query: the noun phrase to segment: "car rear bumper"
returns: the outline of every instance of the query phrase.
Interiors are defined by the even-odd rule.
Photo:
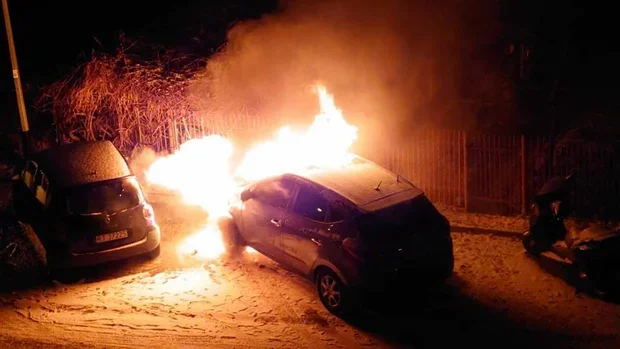
[[[50,266],[57,268],[66,268],[83,267],[121,260],[144,254],[152,251],[159,247],[161,238],[160,228],[157,226],[146,233],[146,237],[142,240],[125,245],[106,250],[83,253],[74,253],[67,251],[64,253],[54,256],[49,262]]]
[[[424,288],[429,285],[444,281],[452,275],[454,267],[454,258],[452,240],[447,239],[432,249],[432,253],[417,260],[413,260],[408,263],[387,265],[383,264],[379,264],[367,265],[362,272],[361,282],[357,287],[372,293],[398,290],[407,292],[413,290]]]

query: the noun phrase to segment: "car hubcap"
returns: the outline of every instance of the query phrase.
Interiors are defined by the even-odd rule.
[[[322,298],[326,301],[329,306],[333,308],[337,307],[340,303],[341,299],[341,293],[338,285],[335,279],[328,275],[322,277],[320,284]]]

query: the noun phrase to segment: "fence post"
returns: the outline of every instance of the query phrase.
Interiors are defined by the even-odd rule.
[[[206,133],[205,128],[204,121],[202,116],[199,117],[200,123],[200,138],[205,137]]]
[[[139,112],[138,114],[138,121],[137,125],[138,137],[137,143],[141,145],[142,144],[144,143],[142,133],[141,124],[141,120]]]
[[[170,148],[169,150],[171,154],[172,153],[176,152],[178,149],[178,136],[176,120],[172,119],[171,119],[169,123],[169,129],[170,145],[169,143]]]
[[[469,204],[468,175],[468,161],[467,138],[467,132],[463,130],[462,135],[462,141],[463,163],[463,186],[464,206],[465,212],[469,212]]]
[[[525,135],[521,133],[520,137],[521,157],[521,197],[522,205],[521,209],[523,215],[524,213],[525,215],[527,208],[527,167],[526,142]]]

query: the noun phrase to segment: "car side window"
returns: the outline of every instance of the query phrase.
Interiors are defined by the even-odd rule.
[[[345,220],[351,217],[355,214],[355,210],[348,204],[337,194],[329,190],[325,190],[320,193],[329,203],[329,209],[327,215],[326,222],[337,222]]]
[[[282,177],[281,179],[272,180],[260,183],[253,188],[252,191],[256,199],[257,200],[268,205],[281,209],[286,210],[295,190],[295,184],[291,181]]]
[[[293,212],[309,219],[320,222],[324,222],[327,217],[329,202],[314,188],[308,185],[301,185],[296,198],[295,204],[293,208]]]

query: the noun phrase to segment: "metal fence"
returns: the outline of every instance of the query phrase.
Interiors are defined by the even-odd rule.
[[[564,176],[574,172],[576,176],[576,185],[573,197],[577,214],[583,216],[620,217],[620,142],[575,140],[555,142],[554,148],[547,137],[498,134],[469,134],[460,131],[446,130],[416,130],[407,141],[387,147],[379,147],[367,157],[407,177],[423,189],[435,201],[462,208],[470,212],[491,213],[509,215],[522,214],[526,212],[537,190],[550,178],[557,175]]]
[[[470,212],[490,213],[512,215],[525,213],[536,192],[551,176],[575,173],[577,179],[574,199],[578,215],[590,216],[597,215],[620,216],[620,142],[572,140],[552,143],[547,137],[503,134],[470,134],[456,130],[416,129],[404,140],[396,142],[390,139],[383,144],[373,144],[373,148],[360,151],[361,155],[409,179],[426,192],[433,201],[461,208]],[[218,134],[243,140],[248,133],[260,134],[273,129],[272,125],[266,125],[255,118],[242,116],[224,124],[180,119],[162,127],[157,150],[174,150],[186,140],[208,134]]]
[[[503,136],[489,135],[470,135],[464,143],[464,150],[467,160],[467,184],[468,210],[478,212],[491,212],[507,214],[524,212],[527,199],[527,194],[524,186],[525,182],[525,163],[526,155],[524,150],[525,138],[521,136],[507,135]]]
[[[467,163],[463,149],[464,138],[465,134],[461,132],[448,130],[418,130],[411,133],[406,140],[396,144],[392,143],[383,146],[377,145],[370,150],[361,151],[361,155],[407,178],[425,191],[429,197],[435,201],[455,206],[464,207],[467,199],[466,167]]]
[[[532,137],[527,145],[528,161],[526,189],[531,195],[551,176],[560,175],[574,174],[576,178],[576,188],[574,196],[577,212],[584,216],[598,216],[602,218],[615,217],[620,217],[620,142],[612,140],[580,140],[576,139],[556,142],[552,150],[550,140],[540,137],[536,138]]]

